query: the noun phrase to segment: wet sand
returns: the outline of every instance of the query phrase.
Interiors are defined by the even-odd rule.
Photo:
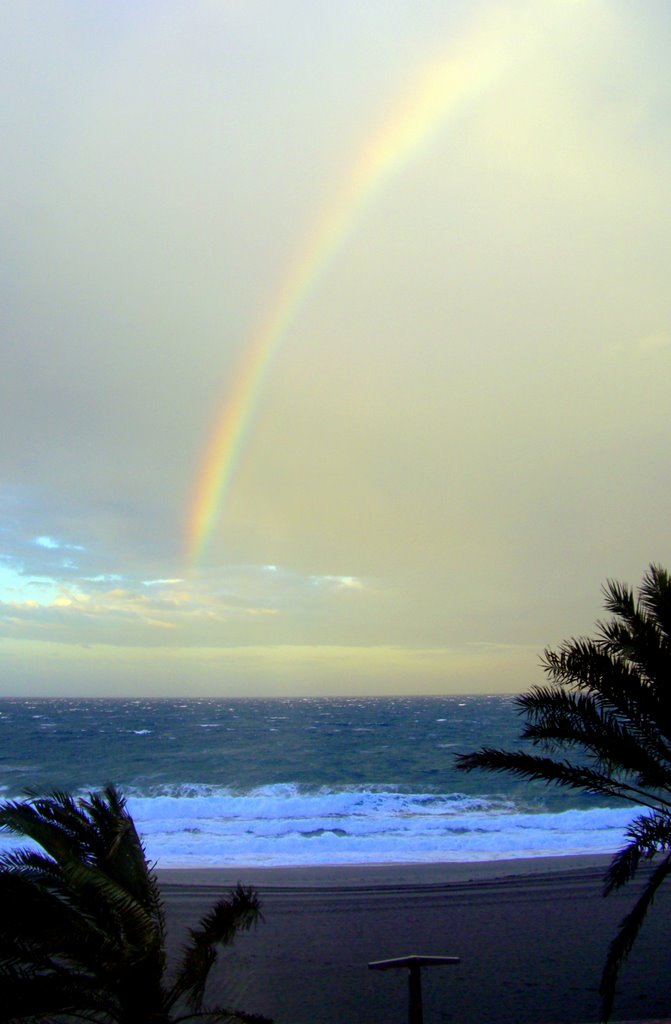
[[[608,857],[587,856],[463,864],[168,870],[158,872],[166,903],[171,950],[178,948],[186,933],[218,895],[239,881],[259,889],[265,921],[221,953],[208,990],[209,999],[275,1018],[277,1024],[401,1024],[407,1020],[407,970],[369,971],[368,962],[413,954],[460,956],[460,964],[423,970],[424,1023],[481,1024],[573,1024],[599,1020],[599,981],[605,953],[618,924],[633,903],[644,876],[622,891],[603,899],[600,885]],[[670,944],[666,927],[671,895],[663,891],[652,909],[622,974],[613,1019],[628,1020],[671,1016]]]

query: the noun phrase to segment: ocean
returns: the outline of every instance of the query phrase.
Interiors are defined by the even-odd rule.
[[[159,867],[344,864],[488,860],[583,853],[612,853],[623,841],[624,829],[638,809],[579,793],[480,772],[461,774],[453,768],[453,755],[487,745],[517,748],[521,721],[511,696],[413,697],[385,698],[189,699],[0,699],[0,798],[7,799],[64,789],[80,795],[112,781],[123,790],[151,860]],[[16,844],[0,836],[0,849]]]

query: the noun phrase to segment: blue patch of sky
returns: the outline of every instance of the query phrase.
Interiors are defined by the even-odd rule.
[[[0,601],[8,603],[21,603],[32,601],[42,604],[51,604],[59,594],[59,585],[53,580],[48,578],[24,574],[20,570],[5,562],[0,564]]]
[[[66,542],[52,537],[48,535],[40,535],[34,539],[34,545],[50,550],[84,551],[83,546]]]

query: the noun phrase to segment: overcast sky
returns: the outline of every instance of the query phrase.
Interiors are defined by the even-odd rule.
[[[2,368],[0,375],[0,692],[7,694],[283,695],[518,691],[539,680],[542,648],[591,630],[602,611],[601,585],[610,577],[636,584],[651,561],[671,567],[669,488],[671,329],[671,7],[666,0],[343,0],[328,4],[309,0],[9,0],[0,6],[2,159],[0,163]],[[196,559],[188,532],[213,431],[232,400],[261,325],[272,315],[306,243],[313,266],[264,365],[233,472]],[[396,145],[353,199],[345,201],[361,159],[387,132]],[[307,243],[335,207],[341,224],[327,255]],[[444,82],[426,125],[416,104],[432,74]],[[393,136],[403,116],[418,124],[412,145]]]

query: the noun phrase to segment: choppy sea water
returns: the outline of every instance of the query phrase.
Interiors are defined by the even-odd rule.
[[[494,860],[503,858],[614,851],[622,842],[624,830],[637,809],[580,794],[484,773],[461,774],[453,768],[453,755],[485,745],[518,747],[521,721],[510,697],[303,698],[260,700],[202,699],[160,700],[0,699],[0,798],[65,789],[81,794],[112,781],[124,791],[150,857],[159,867],[332,864]],[[0,836],[0,848],[11,844]]]

